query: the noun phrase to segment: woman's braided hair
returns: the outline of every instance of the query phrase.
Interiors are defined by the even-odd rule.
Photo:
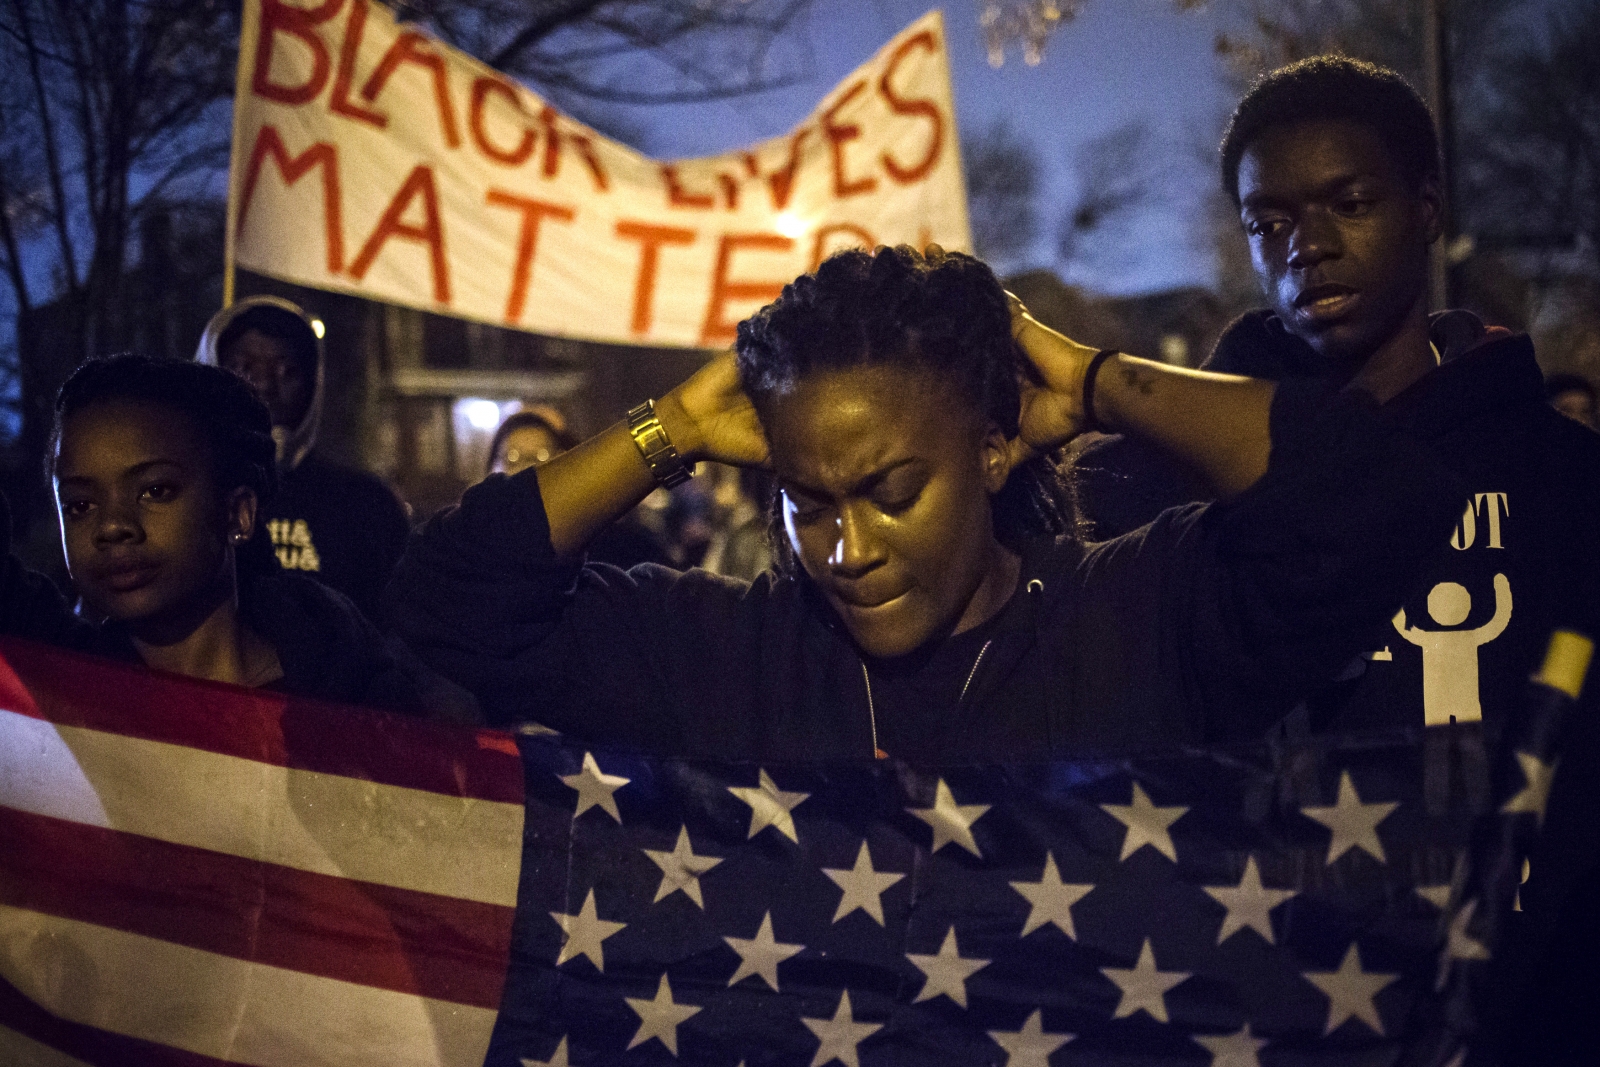
[[[70,376],[57,395],[51,445],[47,452],[47,465],[53,464],[64,425],[75,413],[99,403],[130,401],[159,405],[183,413],[197,431],[212,459],[219,495],[244,486],[254,492],[262,509],[276,492],[278,478],[270,413],[246,380],[224,369],[182,360],[157,358],[133,352],[88,360]],[[255,537],[238,554],[240,565],[252,571],[278,569],[263,522],[257,521]]]
[[[736,346],[742,385],[759,410],[811,373],[886,365],[927,373],[950,384],[949,395],[967,400],[975,416],[996,426],[1010,439],[1019,433],[1020,383],[1032,369],[1012,336],[1006,293],[987,265],[971,256],[932,248],[926,254],[901,246],[840,252],[785,287],[778,299],[739,325]],[[1057,455],[1046,454],[1017,467],[992,503],[997,537],[1010,548],[1030,538],[1064,535],[1075,529],[1073,501]],[[775,548],[786,540],[774,535]]]

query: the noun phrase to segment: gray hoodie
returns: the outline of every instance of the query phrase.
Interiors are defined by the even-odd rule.
[[[298,467],[315,446],[324,401],[325,355],[322,323],[293,302],[276,296],[263,295],[246,298],[220,310],[210,319],[202,335],[195,356],[197,363],[219,365],[217,346],[221,337],[233,320],[243,313],[255,307],[270,306],[289,312],[302,320],[315,338],[317,356],[312,396],[304,415],[297,426],[273,426],[273,434],[277,447],[277,461],[281,471],[290,471]]]

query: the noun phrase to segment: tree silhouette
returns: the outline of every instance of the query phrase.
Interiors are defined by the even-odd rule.
[[[975,252],[983,259],[1006,261],[1026,254],[1036,237],[1038,222],[1035,200],[1039,191],[1041,165],[1036,148],[1002,120],[976,135],[963,139],[962,156],[967,188],[970,222]]]

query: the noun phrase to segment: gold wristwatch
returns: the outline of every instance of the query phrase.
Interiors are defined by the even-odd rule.
[[[627,417],[629,432],[658,485],[670,489],[688,480],[695,474],[693,464],[685,462],[666,433],[656,413],[653,399],[645,402],[630,410]]]

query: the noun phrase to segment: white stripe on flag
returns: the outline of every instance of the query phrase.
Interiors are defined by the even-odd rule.
[[[63,1019],[229,1061],[263,1067],[480,1067],[497,1013],[251,963],[111,929],[0,905],[0,973],[33,1001]]]
[[[90,1067],[83,1062],[35,1041],[0,1024],[0,1063],[10,1067]]]
[[[312,771],[291,769],[196,749],[62,725],[0,710],[0,805],[308,871],[514,908],[522,849],[523,808],[516,804],[461,798]]]

